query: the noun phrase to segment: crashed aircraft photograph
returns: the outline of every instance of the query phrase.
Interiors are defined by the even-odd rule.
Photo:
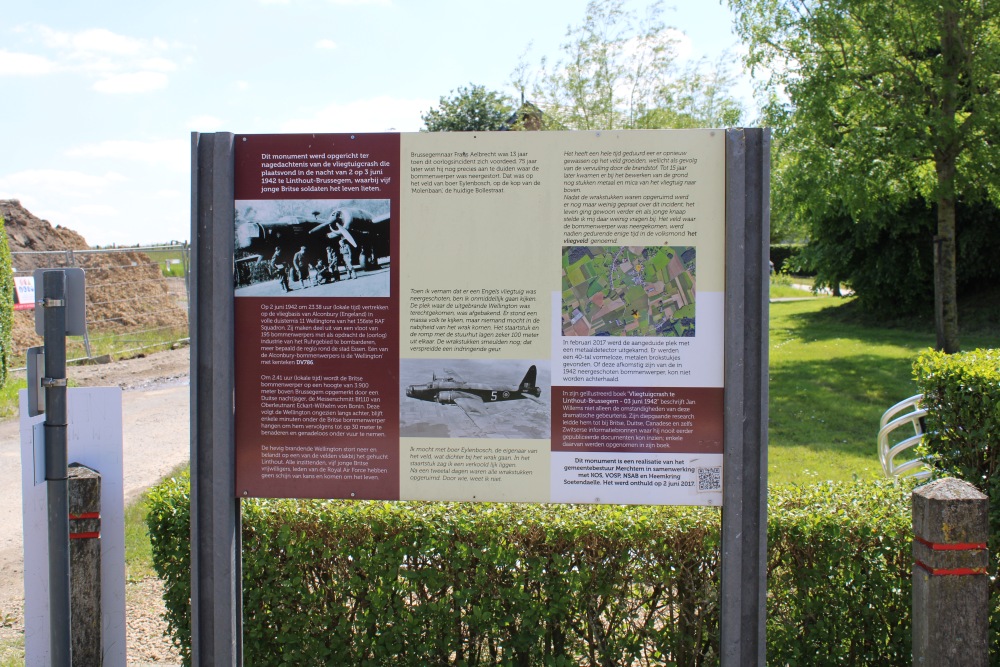
[[[309,200],[237,201],[235,215],[235,287],[237,296],[359,296],[380,297],[389,296],[390,237],[391,222],[390,200]]]
[[[401,360],[400,378],[401,382],[400,427],[402,437],[429,437],[510,438],[545,439],[550,437],[550,370],[546,361],[492,360],[426,360]]]

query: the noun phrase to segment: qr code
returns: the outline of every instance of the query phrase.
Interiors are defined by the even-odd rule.
[[[698,491],[701,492],[721,491],[722,470],[720,465],[715,467],[700,467],[696,469],[698,478]]]

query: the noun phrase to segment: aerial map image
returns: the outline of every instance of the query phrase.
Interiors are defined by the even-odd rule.
[[[569,246],[562,249],[562,336],[600,336],[691,337],[695,335],[696,249],[690,246],[632,247]]]

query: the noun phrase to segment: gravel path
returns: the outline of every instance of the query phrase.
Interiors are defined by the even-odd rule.
[[[79,386],[119,386],[123,388],[124,482],[126,504],[188,459],[189,453],[189,356],[187,347],[134,359],[97,366],[70,367],[67,374]],[[19,427],[18,420],[0,421],[0,661],[19,654],[23,631],[23,573]],[[160,581],[153,577],[126,583],[127,656],[129,666],[180,665],[179,656],[164,635],[166,627],[161,617],[163,610]]]

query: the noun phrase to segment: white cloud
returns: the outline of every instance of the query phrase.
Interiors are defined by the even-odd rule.
[[[142,52],[145,48],[144,41],[117,34],[105,29],[90,29],[72,33],[54,30],[42,25],[39,30],[44,43],[48,46],[63,51],[67,51],[75,55],[81,55],[99,53],[118,55],[134,55]]]
[[[235,89],[239,91],[245,91],[249,89],[251,85],[246,81],[240,80],[236,81],[232,84]]]
[[[176,63],[165,58],[157,57],[143,60],[137,64],[143,69],[149,71],[168,72],[172,72],[178,70]]]
[[[189,119],[185,123],[185,127],[192,131],[204,132],[217,131],[223,129],[224,121],[217,117],[209,115],[201,115]]]
[[[337,49],[337,44],[333,40],[327,39],[322,39],[316,42],[315,47],[319,49],[328,50]]]
[[[186,187],[190,176],[165,172],[158,180],[163,184],[153,195],[137,187],[135,182],[116,172],[96,173],[66,170],[33,170],[0,175],[0,198],[20,199],[21,204],[37,216],[80,233],[91,244],[121,244],[161,242],[171,239],[183,239],[189,236],[189,192]]]
[[[92,89],[100,92],[117,94],[144,93],[165,88],[168,83],[168,77],[161,72],[139,71],[141,72],[125,73],[108,76],[97,81],[92,85]]]
[[[21,75],[30,76],[48,74],[56,69],[56,64],[45,57],[32,54],[12,52],[0,49],[0,76],[9,75]]]
[[[188,199],[189,193],[178,190],[170,189],[164,189],[154,192],[152,195],[159,199],[170,200],[177,200]]]
[[[672,28],[668,28],[667,31],[670,37],[674,40],[675,52],[678,58],[682,60],[686,60],[692,58],[694,53],[694,47],[692,39],[685,32]]]
[[[36,199],[44,200],[48,195],[82,197],[87,199],[104,194],[109,189],[126,180],[125,176],[116,172],[107,172],[103,174],[88,173],[80,171],[49,169],[36,169],[0,175],[0,197],[26,199],[25,193],[32,193]]]
[[[392,0],[328,0],[329,4],[344,6],[362,6],[366,5],[379,6],[392,6]],[[291,0],[258,0],[259,4],[266,5],[285,5],[290,4]]]
[[[83,204],[70,207],[70,212],[76,216],[85,217],[92,217],[96,218],[103,217],[110,217],[119,215],[119,210],[113,206],[105,204]]]
[[[188,171],[190,167],[190,145],[188,141],[180,139],[169,139],[150,141],[122,140],[111,140],[97,143],[81,145],[66,151],[68,157],[122,160],[131,161],[156,166],[164,166],[174,171]]]
[[[92,88],[99,92],[115,94],[128,93],[143,93],[162,89],[168,85],[168,73],[178,70],[178,63],[169,56],[180,47],[170,45],[160,38],[142,39],[119,34],[100,28],[72,32],[60,31],[44,26],[20,27],[19,33],[33,33],[50,53],[42,54],[0,52],[0,74],[24,74],[39,75],[54,72],[80,72],[96,78]]]
[[[436,104],[438,100],[424,99],[398,99],[385,96],[366,100],[360,100],[343,104],[334,103],[319,110],[309,117],[286,120],[279,128],[284,132],[379,132],[393,130],[403,132],[418,131],[423,124],[419,116]]]

